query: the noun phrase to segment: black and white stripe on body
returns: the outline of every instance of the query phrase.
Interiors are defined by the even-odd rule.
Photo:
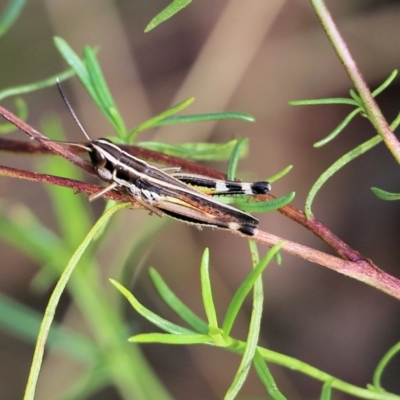
[[[272,187],[269,182],[262,181],[258,182],[242,182],[225,180],[215,179],[200,175],[192,174],[188,174],[179,172],[177,173],[173,173],[172,176],[190,186],[202,192],[212,196],[217,196],[248,195],[257,195],[269,193]]]
[[[214,200],[194,188],[190,187],[175,177],[125,152],[107,139],[92,140],[80,122],[67,99],[57,78],[57,87],[73,118],[89,142],[86,146],[75,144],[76,146],[84,148],[88,151],[94,168],[101,179],[110,184],[106,187],[88,198],[91,201],[114,189],[123,188],[130,194],[145,208],[160,216],[164,213],[172,217],[190,224],[224,228],[238,231],[251,236],[255,234],[258,220],[252,216],[237,209]],[[223,187],[217,182],[213,195],[218,191],[224,191],[228,190],[229,194],[247,193],[250,189],[254,195],[256,188],[257,193],[269,191],[269,184],[263,183],[260,187],[259,183],[253,184],[254,188],[246,189],[245,193],[235,182],[229,182]],[[165,168],[175,173],[179,172],[179,168]]]
[[[100,178],[115,185],[110,185],[108,190],[121,186],[127,189],[136,199],[140,200],[145,207],[148,203],[150,211],[155,207],[170,216],[191,224],[213,226],[230,229],[237,230],[248,235],[253,235],[258,222],[256,218],[235,208],[217,201],[180,181],[173,176],[125,152],[107,139],[99,139],[89,142],[87,146],[92,163]]]

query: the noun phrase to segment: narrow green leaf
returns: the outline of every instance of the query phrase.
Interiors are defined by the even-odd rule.
[[[271,183],[272,183],[280,179],[284,176],[290,172],[293,167],[293,165],[289,165],[283,169],[271,177],[270,177],[266,180]]]
[[[250,240],[248,241],[249,245],[249,248],[251,256],[253,269],[254,268],[255,268],[259,262],[260,261],[259,254],[256,242],[252,240]]]
[[[332,396],[332,386],[331,386],[333,379],[332,381],[328,381],[324,383],[321,393],[320,400],[331,400]]]
[[[172,291],[167,285],[163,279],[160,275],[154,268],[150,268],[149,273],[152,281],[158,293],[167,305],[184,321],[193,329],[198,333],[207,334],[209,329],[207,323],[205,322],[190,310]]]
[[[331,176],[348,163],[359,156],[363,154],[381,142],[382,140],[380,135],[377,135],[372,138],[358,146],[352,150],[341,157],[324,172],[318,179],[314,184],[309,193],[306,200],[305,209],[306,218],[310,218],[312,215],[311,207],[314,199],[317,193],[320,189]],[[389,126],[394,131],[400,124],[400,112]]]
[[[398,71],[396,68],[385,81],[376,89],[372,92],[372,96],[375,97],[384,91],[393,81],[396,77],[398,73]]]
[[[211,282],[209,272],[209,250],[207,247],[204,251],[201,262],[201,266],[200,270],[201,276],[201,283],[203,304],[207,318],[208,324],[210,329],[217,330],[218,326],[216,311],[213,299]]]
[[[286,400],[286,397],[280,392],[274,379],[266,363],[261,355],[257,349],[253,362],[257,373],[272,399],[277,400]]]
[[[381,381],[383,373],[385,369],[391,360],[400,353],[400,342],[398,342],[387,351],[379,362],[374,372],[373,376],[373,380],[374,390],[381,392],[385,390],[382,386]]]
[[[371,189],[375,195],[379,198],[383,200],[390,201],[400,200],[400,193],[393,193],[385,191],[381,189],[375,187],[371,187]]]
[[[270,212],[278,209],[288,204],[293,200],[295,196],[295,192],[291,192],[286,195],[276,199],[267,201],[261,202],[252,201],[246,198],[240,198],[236,199],[235,203],[237,207],[244,211],[251,213],[261,213]]]
[[[187,159],[202,161],[226,161],[231,155],[232,151],[237,143],[237,140],[232,140],[225,143],[186,143],[178,145],[174,145],[157,142],[140,142],[136,144],[139,146],[151,150],[161,152],[169,155]],[[246,154],[247,148],[241,148],[242,152],[239,157],[244,157]]]
[[[71,275],[86,249],[97,232],[113,213],[127,205],[122,203],[117,205],[112,209],[108,210],[96,223],[73,255],[61,276],[51,296],[48,304],[46,308],[43,320],[41,324],[32,362],[25,393],[24,400],[33,400],[40,370],[41,368],[46,342],[59,300],[68,282]]]
[[[362,108],[358,107],[354,110],[341,122],[339,124],[333,131],[324,138],[318,142],[314,143],[313,147],[318,148],[328,143],[338,136],[351,121],[358,114],[363,111]]]
[[[359,106],[357,107],[363,108],[363,104],[361,99],[359,95],[352,89],[350,89],[349,93],[352,99],[354,99],[355,103]]]
[[[122,138],[124,144],[128,143],[126,138],[128,133],[127,130],[124,120],[122,116],[117,108],[112,107],[108,110],[112,120],[114,128],[120,138]]]
[[[118,134],[124,140],[126,136],[126,129],[125,125],[114,100],[108,87],[95,53],[91,47],[85,45],[84,52],[84,58],[91,83],[92,86],[96,95],[94,99],[101,110],[107,117]]]
[[[72,67],[79,79],[102,112],[108,119],[119,136],[125,140],[126,136],[126,127],[109,90],[96,57],[94,50],[87,45],[84,49],[84,61],[75,53],[65,40],[59,37],[55,37],[54,42],[57,48],[67,63]]]
[[[171,4],[154,17],[146,27],[145,30],[146,33],[153,29],[157,26],[163,22],[167,20],[177,13],[190,4],[192,0],[173,0]]]
[[[217,113],[212,113],[192,115],[176,116],[172,116],[159,120],[155,126],[171,125],[176,124],[188,123],[203,122],[233,119],[248,122],[253,122],[255,121],[254,117],[248,114],[236,112],[221,112]]]
[[[247,154],[248,146],[248,140],[247,138],[243,138],[239,140],[238,140],[233,149],[230,158],[227,171],[227,179],[230,180],[234,180],[239,159],[240,158],[245,154]]]
[[[85,87],[89,92],[92,98],[94,99],[96,98],[96,94],[92,85],[86,66],[80,58],[72,49],[65,40],[59,37],[54,37],[54,43],[56,47],[64,59],[77,75],[80,80]]]
[[[352,150],[341,157],[328,168],[317,180],[312,187],[307,197],[305,205],[305,213],[308,219],[311,217],[312,213],[311,209],[313,201],[316,195],[321,188],[326,182],[329,178],[348,163],[366,152],[381,142],[382,141],[381,136],[377,135],[372,138],[358,146]]]
[[[74,75],[74,72],[71,68],[58,74],[42,80],[28,84],[10,88],[7,88],[0,91],[0,101],[8,97],[19,95],[32,92],[44,88],[54,86],[56,85],[56,80],[57,78],[61,81],[68,79]]]
[[[390,127],[394,132],[400,124],[400,113],[398,113],[394,121],[390,124]]]
[[[97,95],[98,100],[104,110],[107,110],[111,107],[115,107],[115,103],[109,90],[100,66],[96,56],[93,50],[90,46],[85,46],[83,51],[84,55],[84,59],[88,74],[91,81],[93,87]]]
[[[135,310],[141,315],[149,321],[158,327],[167,332],[177,334],[192,334],[196,333],[192,331],[174,324],[159,316],[145,307],[141,304],[139,302],[131,292],[130,292],[123,286],[116,281],[110,278],[110,282],[124,295]]]
[[[269,263],[274,256],[284,244],[283,242],[272,247],[260,261],[247,277],[243,283],[239,287],[230,303],[222,326],[223,334],[225,338],[229,336],[230,332],[235,321],[237,315],[244,301],[248,294],[251,290],[255,282],[262,273]]]
[[[158,343],[174,345],[179,345],[202,344],[209,344],[212,342],[210,336],[202,334],[176,334],[154,333],[149,333],[147,334],[139,334],[129,338],[128,341],[136,343]]]
[[[133,142],[138,134],[142,131],[156,127],[159,121],[179,112],[188,107],[192,103],[194,102],[195,98],[191,97],[176,105],[175,105],[159,114],[149,119],[141,124],[131,131],[128,135],[129,143]]]
[[[321,105],[344,104],[358,107],[359,105],[357,102],[351,99],[347,98],[327,98],[323,99],[315,99],[301,100],[297,100],[289,101],[288,104],[294,106],[320,105]]]
[[[2,14],[0,16],[0,37],[4,35],[11,27],[19,16],[22,10],[26,3],[26,0],[11,0],[8,4],[3,10]]]
[[[257,347],[260,331],[263,306],[263,284],[261,275],[258,276],[254,283],[253,296],[253,304],[248,334],[242,358],[240,364],[233,381],[228,390],[225,397],[226,400],[235,399],[243,385],[248,375]],[[250,240],[249,244],[253,262],[253,268],[257,267],[259,258],[257,246],[254,241]]]

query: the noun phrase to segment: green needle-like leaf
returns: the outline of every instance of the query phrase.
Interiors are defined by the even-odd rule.
[[[394,193],[388,192],[378,188],[374,187],[371,188],[371,189],[375,195],[379,198],[383,200],[389,201],[393,201],[400,200],[400,193]]]
[[[86,66],[80,58],[72,49],[65,40],[59,37],[54,37],[54,43],[56,47],[67,63],[73,70],[75,72],[82,83],[89,92],[92,98],[94,99],[96,98],[96,94],[92,85]]]
[[[126,206],[125,204],[118,204],[104,214],[97,222],[82,242],[71,258],[65,269],[60,277],[47,305],[45,313],[40,329],[29,376],[24,398],[24,400],[33,400],[40,370],[41,368],[44,352],[46,342],[59,300],[68,282],[71,275],[86,249],[99,229],[108,219],[114,212]]]
[[[257,347],[260,331],[264,297],[263,296],[263,284],[261,275],[258,275],[258,277],[254,283],[253,296],[253,303],[248,334],[242,358],[238,369],[232,383],[227,392],[225,398],[226,400],[235,399],[246,379],[250,370]],[[249,245],[252,257],[253,267],[256,268],[259,263],[259,256],[257,246],[255,242],[249,239]]]
[[[212,341],[208,335],[198,334],[176,334],[154,333],[150,333],[146,334],[139,334],[129,338],[129,342],[142,343],[157,343],[177,345],[204,344],[210,344]]]
[[[61,81],[68,79],[74,75],[74,72],[71,68],[58,74],[42,80],[28,84],[26,84],[15,87],[4,89],[0,91],[0,101],[8,97],[25,94],[44,88],[54,86],[56,85],[56,80],[57,78]]]
[[[223,120],[239,120],[247,122],[253,122],[255,121],[254,117],[248,114],[236,112],[229,111],[227,112],[212,113],[192,115],[176,116],[171,116],[161,120],[157,122],[157,126],[158,126],[187,123],[201,122],[205,122]]]
[[[96,94],[94,99],[102,111],[107,117],[111,123],[121,139],[125,139],[127,134],[125,125],[114,100],[108,87],[101,69],[100,65],[92,48],[88,46],[85,46],[84,51],[84,58],[91,83],[91,86]]]
[[[130,292],[123,286],[116,281],[110,278],[110,282],[124,295],[135,310],[141,315],[149,321],[163,330],[170,333],[179,334],[191,334],[196,333],[185,328],[179,326],[168,321],[154,313],[145,307],[136,299],[134,295]]]
[[[200,161],[225,161],[230,157],[234,148],[237,143],[237,140],[232,140],[225,143],[186,143],[178,145],[174,145],[157,142],[140,142],[136,144],[139,146],[147,149],[182,158]],[[243,158],[246,154],[247,148],[243,147],[239,156]]]
[[[400,341],[393,346],[389,349],[379,362],[374,372],[373,377],[373,382],[374,388],[376,391],[383,392],[384,390],[381,383],[382,375],[385,369],[391,360],[400,353]]]
[[[11,27],[15,22],[18,17],[22,11],[22,10],[26,3],[26,0],[11,0],[6,7],[2,10],[2,14],[0,16],[0,37],[4,35]]]
[[[138,126],[128,134],[129,144],[135,141],[137,135],[142,131],[156,127],[160,121],[177,113],[188,107],[192,103],[194,102],[195,98],[191,97],[176,105],[175,105],[159,114],[149,119]]]
[[[177,13],[190,4],[192,0],[173,0],[171,4],[168,6],[161,12],[154,17],[150,22],[145,29],[145,32],[148,32],[163,22],[167,20]]]
[[[287,174],[290,172],[293,167],[293,165],[289,165],[283,169],[271,177],[270,177],[266,180],[271,183],[272,183],[282,178]]]
[[[218,330],[218,324],[215,306],[214,304],[212,292],[211,282],[209,274],[209,250],[206,248],[203,253],[200,272],[201,272],[201,283],[203,303],[209,326],[210,330]]]
[[[396,68],[385,81],[376,89],[372,92],[372,96],[375,97],[379,95],[381,93],[393,82],[396,77],[398,73],[398,71]]]
[[[382,138],[378,135],[365,142],[355,148],[341,157],[326,170],[317,180],[312,187],[310,191],[306,200],[305,209],[305,213],[308,219],[311,217],[312,213],[311,209],[312,203],[317,193],[320,189],[330,177],[345,165],[354,159],[372,148],[381,142]]]
[[[96,97],[104,109],[107,110],[112,107],[115,107],[115,103],[109,90],[97,59],[94,52],[92,48],[88,46],[85,46],[84,51],[84,57],[86,68],[96,95]]]
[[[205,322],[190,310],[172,291],[166,284],[165,282],[159,274],[154,268],[150,268],[149,272],[151,279],[157,290],[157,291],[166,304],[184,321],[193,329],[197,332],[204,334],[207,334],[209,329],[207,323]]]
[[[317,99],[297,100],[289,101],[288,104],[294,106],[316,105],[324,105],[341,104],[345,104],[354,106],[358,107],[359,105],[356,101],[348,98],[326,98],[324,99]]]
[[[270,249],[248,276],[238,289],[229,305],[222,327],[224,338],[228,337],[235,321],[237,315],[244,301],[248,294],[251,290],[254,284],[257,279],[262,273],[269,263],[274,256],[285,243],[279,243]]]
[[[237,207],[244,211],[251,213],[261,213],[270,212],[278,209],[288,204],[293,200],[295,196],[295,192],[291,192],[291,193],[276,199],[263,202],[249,201],[249,199],[244,198],[236,199],[235,203]]]
[[[316,148],[319,148],[333,140],[334,138],[338,136],[351,121],[358,114],[363,111],[362,108],[358,107],[354,110],[341,122],[339,124],[331,133],[321,140],[317,142],[312,145]]]
[[[245,154],[247,153],[248,145],[248,140],[247,138],[243,138],[239,140],[238,140],[233,149],[230,158],[227,173],[227,179],[230,180],[234,180],[239,159]]]
[[[332,387],[331,385],[332,381],[329,381],[324,383],[321,393],[320,400],[331,400],[332,392]]]
[[[286,398],[279,390],[272,375],[269,370],[268,366],[261,355],[257,349],[254,357],[253,362],[258,375],[263,383],[272,399],[277,400],[286,400]]]

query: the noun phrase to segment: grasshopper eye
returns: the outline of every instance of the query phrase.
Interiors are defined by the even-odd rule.
[[[99,151],[95,147],[91,146],[90,147],[89,155],[93,166],[97,169],[98,169],[106,167],[107,161],[106,157]]]

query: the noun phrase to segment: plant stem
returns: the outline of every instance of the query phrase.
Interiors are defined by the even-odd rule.
[[[382,138],[388,148],[391,152],[398,163],[400,164],[400,143],[390,128],[380,109],[372,95],[361,72],[358,67],[331,16],[323,0],[311,0],[312,5],[332,45],[363,102],[365,111],[369,119],[376,130]]]

